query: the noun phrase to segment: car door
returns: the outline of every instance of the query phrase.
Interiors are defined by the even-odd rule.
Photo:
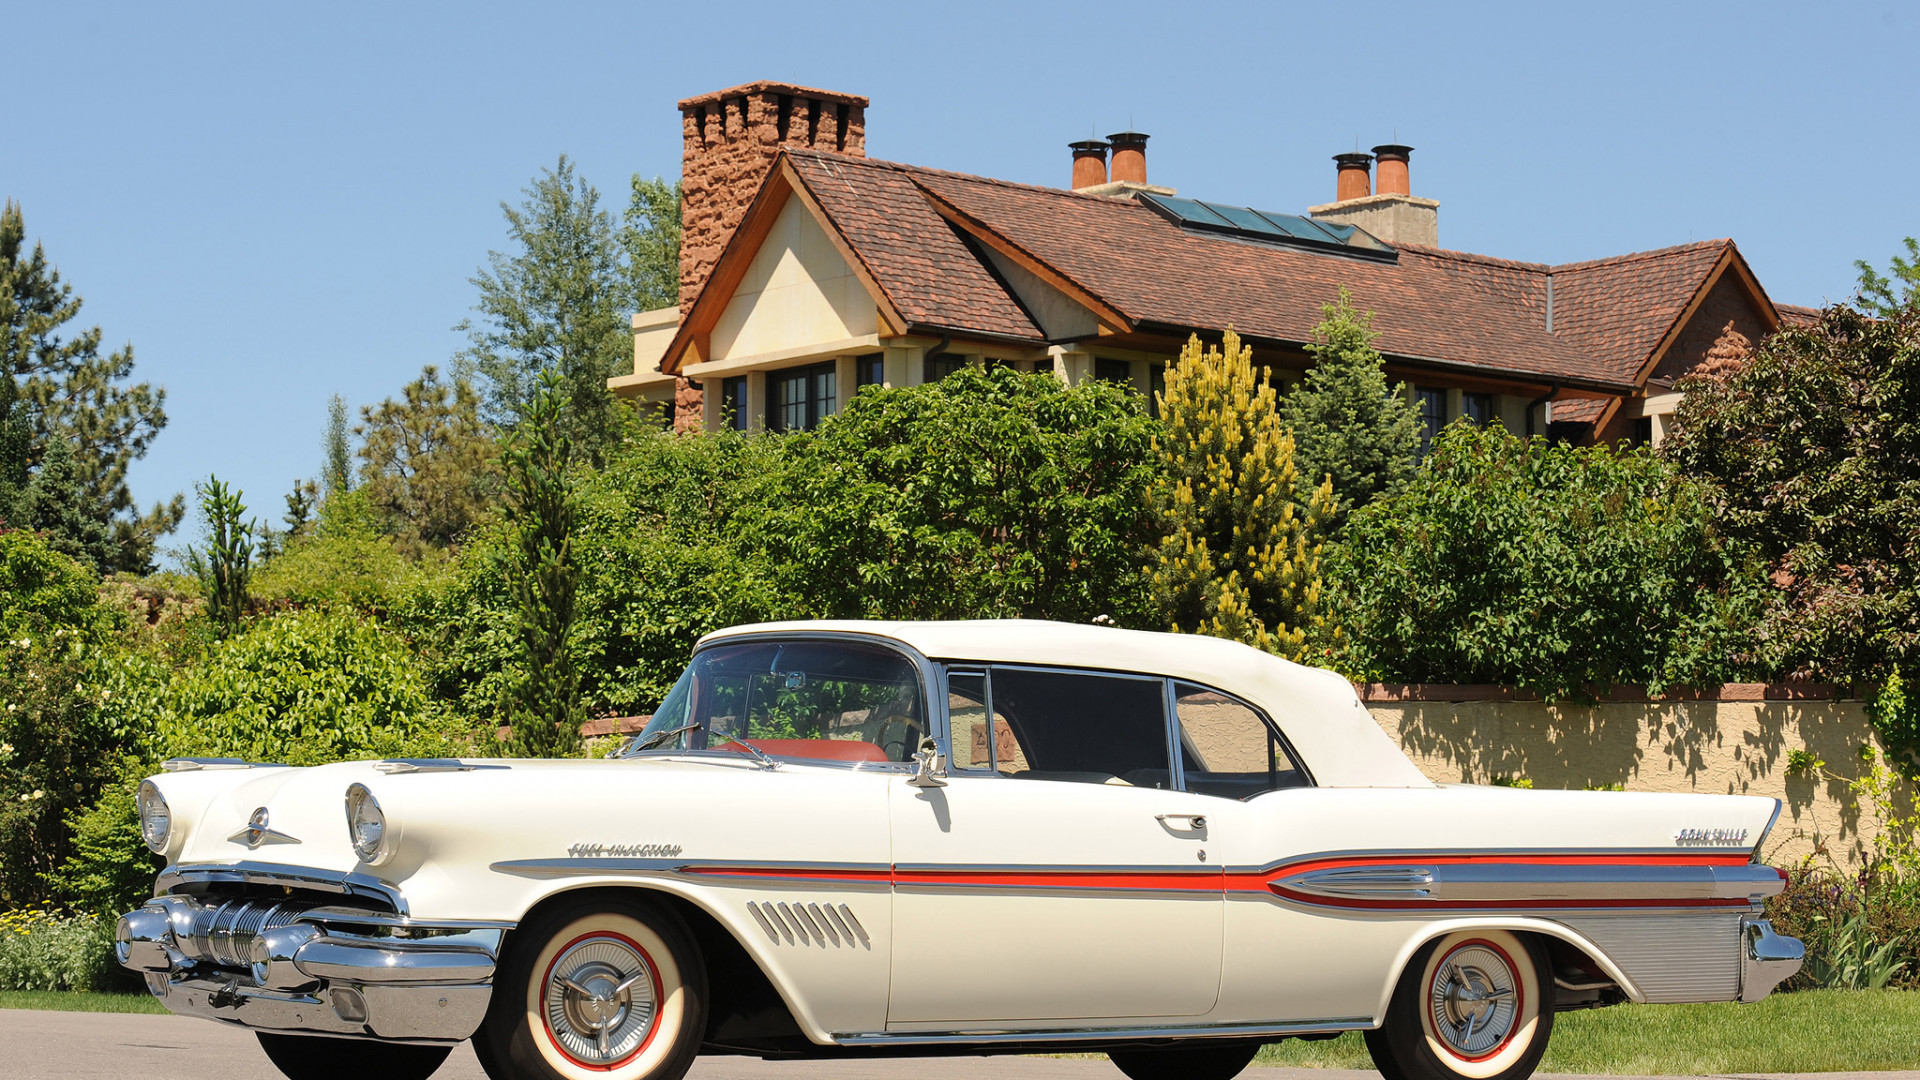
[[[895,889],[889,1028],[900,1030],[958,1030],[988,1026],[1056,1026],[1088,1019],[1196,1017],[1212,1009],[1218,994],[1224,914],[1223,874],[1208,848],[1220,828],[1207,814],[1220,800],[1174,790],[1166,683],[1160,679],[1081,671],[997,666],[947,670],[951,764],[944,787],[894,786],[890,799]]]

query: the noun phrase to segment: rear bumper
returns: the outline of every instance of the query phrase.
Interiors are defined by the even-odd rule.
[[[1777,934],[1767,919],[1743,919],[1741,924],[1740,947],[1741,963],[1740,1002],[1753,1002],[1765,998],[1781,983],[1798,971],[1804,962],[1804,945],[1799,939]]]
[[[118,920],[115,937],[116,960],[143,975],[150,991],[172,1011],[264,1030],[372,1037],[401,1042],[454,1043],[469,1037],[484,1017],[505,926],[435,925],[384,913],[260,899],[238,899],[220,903],[175,894],[157,899]]]

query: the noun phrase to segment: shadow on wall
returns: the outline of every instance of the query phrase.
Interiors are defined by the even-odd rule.
[[[1841,865],[1864,862],[1880,829],[1879,809],[1861,799],[1853,784],[1868,770],[1859,753],[1863,744],[1884,752],[1860,701],[1724,700],[1710,699],[1577,705],[1531,701],[1371,701],[1369,707],[1378,722],[1432,780],[1474,783],[1523,780],[1540,789],[1607,789],[1759,795],[1783,800],[1783,812],[1768,846],[1770,858],[1831,860]],[[1912,806],[1913,789],[1904,783],[1898,791],[1899,805]]]

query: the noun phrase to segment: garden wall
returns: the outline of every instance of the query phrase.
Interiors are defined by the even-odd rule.
[[[1606,788],[1617,784],[1631,791],[1739,793],[1781,798],[1784,809],[1762,852],[1768,861],[1782,866],[1808,856],[1843,867],[1858,866],[1880,830],[1872,800],[1861,800],[1848,782],[1863,775],[1862,744],[1884,750],[1866,715],[1864,703],[1830,687],[1737,685],[1656,701],[1628,691],[1591,705],[1523,700],[1511,690],[1489,687],[1373,684],[1357,687],[1374,718],[1430,779],[1440,782],[1530,781],[1535,788]],[[1826,762],[1824,769],[1789,768],[1789,753],[1798,749]]]

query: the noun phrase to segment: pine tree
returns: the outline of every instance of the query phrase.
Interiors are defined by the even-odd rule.
[[[501,203],[514,251],[489,253],[489,266],[470,280],[481,292],[475,308],[483,321],[464,320],[454,328],[468,333],[471,346],[456,356],[455,374],[474,380],[483,392],[489,420],[505,428],[527,417],[542,371],[556,372],[571,404],[560,419],[568,439],[591,461],[599,462],[621,436],[624,416],[606,387],[606,379],[632,367],[631,295],[610,215],[599,207],[599,192],[575,174],[573,164],[562,154],[556,167],[537,177],[518,208]]]
[[[1343,522],[1346,512],[1401,491],[1414,476],[1420,437],[1419,417],[1401,384],[1387,384],[1380,353],[1373,348],[1372,313],[1355,310],[1349,292],[1341,288],[1337,301],[1322,307],[1324,317],[1307,348],[1317,362],[1287,394],[1282,414],[1296,441],[1295,465],[1309,479],[1329,478],[1339,496],[1338,519]]]
[[[427,365],[419,379],[405,386],[401,400],[388,399],[376,407],[362,407],[360,456],[363,462],[364,491],[373,509],[385,518],[385,531],[396,538],[404,551],[449,547],[485,516],[497,486],[494,440],[479,415],[479,397],[467,381],[442,382],[435,366]]]
[[[9,200],[0,212],[0,371],[13,380],[32,437],[26,458],[37,469],[50,443],[68,442],[88,500],[97,508],[88,520],[106,522],[112,549],[102,570],[150,570],[153,542],[177,526],[185,512],[184,500],[179,496],[142,514],[137,512],[125,478],[131,462],[143,456],[165,423],[165,392],[146,383],[128,384],[134,364],[131,345],[101,356],[102,331],[98,326],[65,336],[63,331],[79,314],[83,302],[49,263],[39,243],[27,252],[23,214],[18,205]]]
[[[63,440],[54,440],[46,446],[41,464],[26,484],[17,506],[21,520],[36,531],[45,533],[49,546],[99,570],[111,569],[118,554],[111,520],[102,515],[72,446]]]
[[[624,214],[618,241],[626,257],[625,272],[630,302],[638,312],[676,306],[679,300],[681,228],[681,184],[657,178],[647,180],[636,174],[632,177],[630,203]]]
[[[522,422],[509,433],[502,457],[505,484],[504,515],[514,538],[506,571],[517,615],[516,626],[525,664],[505,709],[516,757],[568,757],[578,751],[585,709],[572,652],[579,570],[571,547],[578,512],[571,458],[573,450],[562,421],[569,403],[560,376],[549,369],[538,376]]]
[[[1164,528],[1152,572],[1156,595],[1173,629],[1238,640],[1293,660],[1305,657],[1311,639],[1335,639],[1323,613],[1320,564],[1323,526],[1336,506],[1330,481],[1311,487],[1301,481],[1294,464],[1295,442],[1281,421],[1277,396],[1266,371],[1255,372],[1248,349],[1230,328],[1221,346],[1204,349],[1196,334],[1169,368],[1160,404],[1165,433],[1154,441],[1165,468],[1154,500]]]

